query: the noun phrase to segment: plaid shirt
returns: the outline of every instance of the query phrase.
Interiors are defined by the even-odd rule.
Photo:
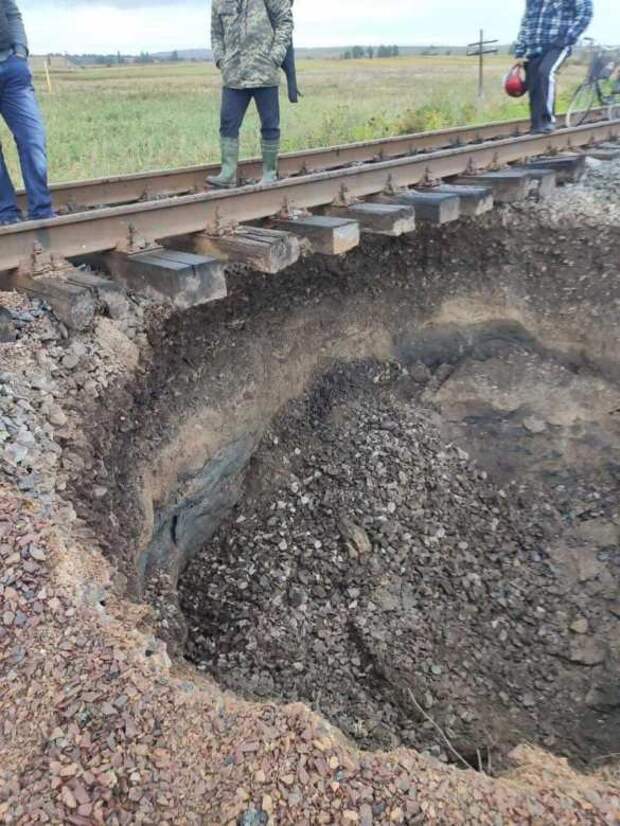
[[[573,46],[589,25],[593,15],[593,0],[528,0],[515,48],[515,57],[537,56],[553,47],[565,48]]]

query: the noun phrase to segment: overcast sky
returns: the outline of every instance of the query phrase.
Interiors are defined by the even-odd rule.
[[[356,44],[398,43],[402,45],[440,43],[458,45],[474,40],[480,27],[484,27],[490,37],[509,43],[514,38],[525,0],[295,0],[296,44],[300,46],[334,46]],[[178,48],[196,48],[209,46],[210,0],[177,0],[171,3],[160,0],[18,0],[26,21],[33,53],[60,52],[117,52],[163,51]],[[596,18],[590,33],[604,43],[620,43],[620,15],[617,0],[595,0]]]

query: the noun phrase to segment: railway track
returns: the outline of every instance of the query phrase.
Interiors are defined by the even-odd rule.
[[[583,155],[565,159],[562,153],[578,153],[620,137],[620,121],[602,121],[595,118],[591,123],[545,135],[525,135],[526,122],[518,121],[461,128],[284,155],[281,165],[282,180],[267,187],[250,185],[227,191],[205,190],[205,179],[213,167],[206,166],[60,185],[54,188],[55,204],[66,213],[56,218],[0,228],[0,287],[24,289],[47,298],[59,316],[72,326],[80,326],[94,310],[93,294],[104,287],[102,278],[76,270],[70,262],[98,255],[97,263],[125,288],[173,300],[180,308],[225,296],[224,261],[243,262],[266,272],[276,272],[297,260],[303,247],[327,254],[339,254],[358,244],[360,232],[396,235],[413,231],[416,219],[439,223],[488,210],[495,201],[518,200],[537,187],[542,194],[555,184],[555,171],[583,160]],[[243,162],[240,173],[247,179],[258,176],[257,160]],[[550,155],[556,157],[531,164],[532,159]],[[252,225],[270,218],[270,227]]]
[[[309,150],[282,155],[279,162],[280,176],[285,178],[341,168],[354,164],[378,162],[416,154],[528,134],[531,122],[523,119],[466,126]],[[73,212],[105,206],[113,206],[165,197],[173,197],[205,191],[207,177],[219,172],[219,165],[211,164],[56,184],[51,187],[56,208],[60,212]],[[260,179],[263,163],[258,157],[241,161],[239,169],[241,183]],[[589,120],[593,122],[605,119],[604,109],[593,109]],[[22,190],[17,196],[23,209],[26,205],[25,194]],[[564,127],[566,119],[563,114],[559,119],[559,124]]]

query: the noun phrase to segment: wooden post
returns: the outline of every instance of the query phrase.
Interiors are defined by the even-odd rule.
[[[51,77],[50,68],[51,60],[49,55],[47,55],[44,62],[45,71],[48,91],[49,95],[53,94],[53,87]]]
[[[484,98],[484,30],[480,29],[480,40],[479,63],[479,78],[478,95],[480,99]]]

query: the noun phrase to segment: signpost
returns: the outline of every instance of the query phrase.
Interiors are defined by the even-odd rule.
[[[479,58],[479,80],[478,95],[481,100],[484,96],[484,56],[488,54],[498,54],[498,40],[484,40],[484,30],[480,30],[480,37],[478,41],[467,45],[467,56],[475,56]]]

